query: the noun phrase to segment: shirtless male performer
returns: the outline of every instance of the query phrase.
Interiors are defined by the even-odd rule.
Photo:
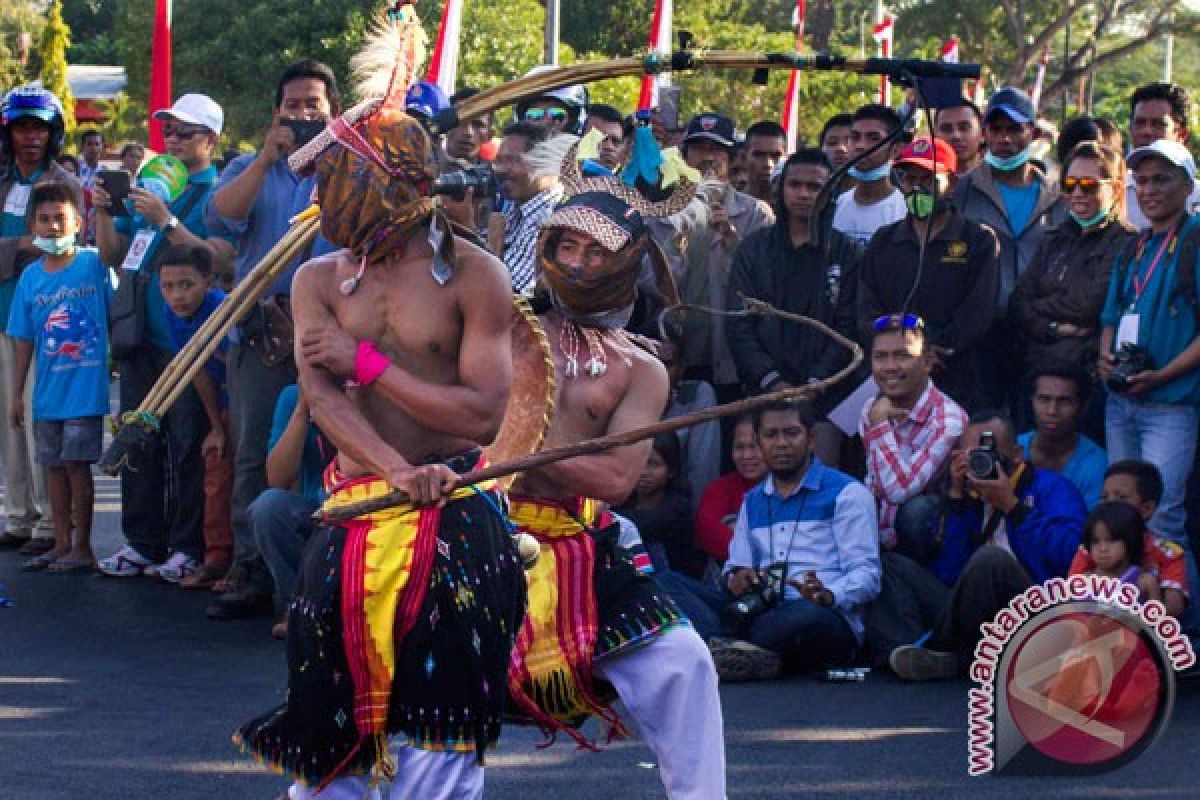
[[[308,262],[296,275],[293,293],[299,379],[315,421],[340,453],[327,473],[327,511],[401,488],[412,503],[319,528],[308,543],[288,616],[288,691],[283,706],[243,726],[234,739],[254,755],[299,779],[287,796],[333,800],[368,797],[377,767],[391,798],[480,798],[483,790],[482,754],[498,737],[510,649],[524,613],[525,578],[493,484],[447,492],[457,475],[471,470],[500,427],[511,384],[511,292],[504,264],[466,241],[451,237],[427,193],[436,169],[433,147],[422,126],[399,109],[386,105],[363,125],[332,127],[336,142],[316,160],[324,237],[346,249]]]
[[[620,723],[609,703],[614,689],[660,763],[662,780],[670,800],[722,800],[725,796],[723,725],[715,671],[707,647],[650,577],[640,574],[616,546],[618,527],[601,505],[623,501],[633,488],[650,452],[651,440],[595,455],[577,457],[524,473],[510,490],[510,520],[541,542],[541,557],[527,573],[529,609],[514,650],[508,683],[514,712],[527,714],[549,734],[564,732],[584,743],[574,726],[589,714],[616,728]],[[694,194],[694,184],[683,182],[664,198],[652,203],[616,178],[581,177],[572,150],[562,172],[569,196],[542,226],[538,245],[544,283],[553,307],[542,318],[553,356],[558,393],[556,411],[543,447],[552,448],[649,425],[661,418],[668,395],[668,377],[662,362],[631,342],[620,329],[629,319],[650,236],[644,217],[672,214]]]

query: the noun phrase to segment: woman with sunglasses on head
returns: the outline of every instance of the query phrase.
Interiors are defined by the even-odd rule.
[[[1136,234],[1125,222],[1124,161],[1119,151],[1095,141],[1083,141],[1073,148],[1062,165],[1061,193],[1069,215],[1059,226],[1048,233],[1017,284],[1010,302],[1010,315],[1024,339],[1024,375],[1029,376],[1036,364],[1060,359],[1072,362],[1092,374],[1096,363],[1101,331],[1100,319],[1116,255],[1123,251]],[[1080,421],[1085,433],[1094,438],[1103,437],[1103,415],[1099,406],[1093,413],[1085,411]]]

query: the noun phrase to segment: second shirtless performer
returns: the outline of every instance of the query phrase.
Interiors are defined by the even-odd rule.
[[[243,726],[235,739],[252,754],[297,778],[290,798],[363,798],[380,775],[390,781],[390,798],[478,798],[483,791],[482,755],[498,738],[510,650],[525,608],[525,580],[494,484],[446,491],[457,476],[479,466],[482,445],[492,442],[501,424],[512,380],[510,340],[513,317],[510,283],[501,261],[448,232],[427,193],[436,170],[431,141],[418,123],[393,106],[390,98],[366,123],[331,125],[337,142],[316,161],[323,235],[346,249],[307,263],[295,277],[293,297],[300,382],[316,422],[340,453],[327,474],[327,510],[401,489],[413,502],[318,529],[307,546],[288,617],[288,693],[281,707]]]
[[[511,520],[541,543],[541,556],[528,573],[529,610],[514,649],[508,684],[515,711],[529,716],[549,733],[564,732],[584,743],[573,727],[590,714],[616,728],[620,722],[610,704],[615,690],[661,765],[661,778],[671,800],[721,800],[725,795],[723,724],[715,671],[706,645],[649,576],[640,574],[617,544],[618,525],[601,506],[622,501],[632,491],[652,446],[650,440],[601,454],[571,458],[524,474],[511,489]],[[556,412],[543,447],[553,448],[646,426],[662,418],[668,394],[668,374],[659,360],[631,342],[621,329],[628,322],[650,237],[644,217],[665,216],[682,210],[696,190],[692,181],[681,178],[664,191],[665,174],[684,166],[669,159],[652,182],[636,180],[649,197],[615,177],[582,176],[573,146],[563,167],[563,184],[569,196],[544,223],[538,245],[544,282],[554,308],[542,317],[554,358],[558,390]],[[652,148],[657,151],[648,128],[637,130],[635,148]],[[585,139],[577,148],[582,152],[595,143]]]

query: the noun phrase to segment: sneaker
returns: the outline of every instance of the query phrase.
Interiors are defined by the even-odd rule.
[[[888,663],[895,674],[902,679],[910,681],[922,681],[954,678],[958,676],[958,657],[953,653],[933,650],[915,645],[904,645],[894,649],[889,656]]]
[[[199,561],[181,552],[174,552],[165,563],[158,567],[157,574],[163,580],[170,583],[177,584],[197,571],[201,565]]]
[[[159,565],[143,556],[130,545],[126,545],[112,555],[97,562],[96,568],[99,573],[112,577],[134,577],[146,574],[151,567],[156,569]]]
[[[723,682],[741,682],[770,680],[778,677],[782,670],[782,657],[777,653],[741,640],[732,640],[721,642],[709,642],[716,671]]]

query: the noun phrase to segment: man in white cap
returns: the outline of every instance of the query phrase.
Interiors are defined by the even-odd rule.
[[[1108,297],[1101,317],[1103,328],[1097,371],[1109,390],[1106,412],[1107,443],[1110,462],[1139,459],[1153,463],[1163,475],[1164,493],[1149,527],[1160,535],[1174,540],[1186,548],[1184,496],[1195,452],[1200,396],[1200,303],[1196,300],[1200,266],[1200,216],[1188,213],[1188,200],[1194,189],[1196,165],[1186,146],[1176,140],[1160,139],[1134,150],[1129,157],[1138,202],[1150,225],[1115,259]]]
[[[113,337],[113,353],[120,375],[120,407],[123,412],[137,407],[172,357],[175,349],[168,325],[167,309],[154,265],[158,253],[173,245],[209,248],[216,264],[228,264],[233,248],[225,239],[210,238],[202,214],[218,175],[211,161],[224,122],[222,108],[206,95],[191,93],[179,97],[171,108],[154,113],[162,121],[167,153],[181,160],[189,172],[187,187],[170,205],[148,190],[135,186],[129,190],[127,209],[117,208],[104,186],[96,185],[92,200],[97,212],[97,242],[103,262],[136,273],[130,313],[143,316],[141,341],[121,342]],[[195,511],[203,506],[201,443],[207,433],[204,414],[189,413],[188,404],[201,402],[192,389],[185,393],[162,422],[169,445],[147,456],[149,463],[135,471],[122,471],[122,529],[128,544],[98,563],[98,570],[113,577],[133,577],[153,570],[178,582],[200,566],[196,555],[203,552],[202,516]]]
[[[1176,142],[1186,146],[1189,140],[1190,99],[1187,90],[1180,86],[1163,82],[1156,82],[1139,87],[1133,92],[1130,102],[1131,119],[1129,128],[1133,149],[1145,147],[1161,140]],[[1135,229],[1142,230],[1149,226],[1149,220],[1140,207],[1137,195],[1137,189],[1131,168],[1127,181],[1126,218]],[[1200,185],[1196,185],[1187,201],[1190,212],[1200,209]]]

